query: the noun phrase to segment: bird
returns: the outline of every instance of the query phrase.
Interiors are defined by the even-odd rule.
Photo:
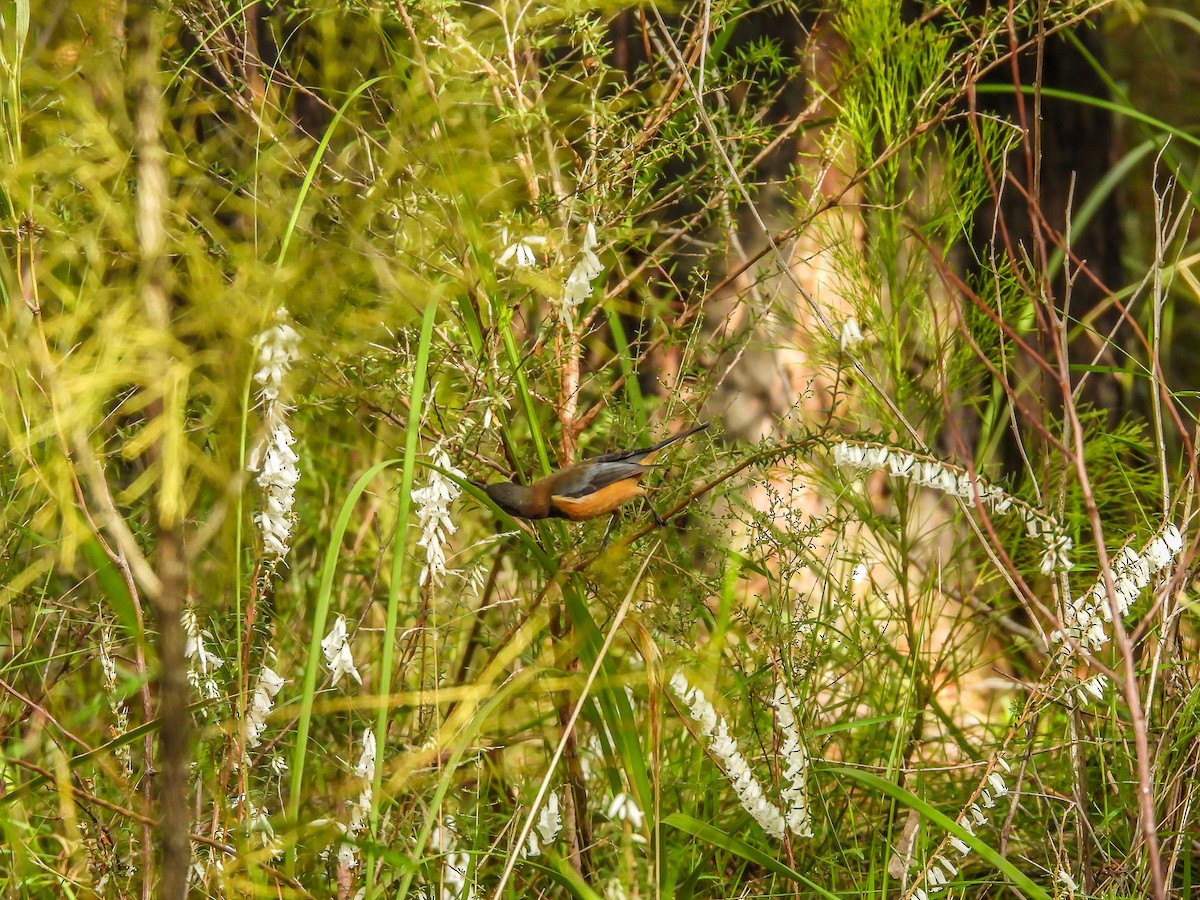
[[[513,516],[530,520],[553,518],[581,521],[615,513],[618,508],[636,497],[647,497],[640,481],[652,468],[650,461],[661,450],[709,427],[710,423],[705,422],[644,448],[614,451],[581,461],[553,472],[526,486],[511,481],[480,485],[499,509]],[[666,523],[646,498],[646,502],[660,527]]]

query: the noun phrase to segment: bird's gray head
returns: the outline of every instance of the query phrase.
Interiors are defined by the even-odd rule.
[[[527,488],[510,481],[485,485],[484,490],[497,506],[510,515],[519,516],[526,513],[521,504],[526,498]]]

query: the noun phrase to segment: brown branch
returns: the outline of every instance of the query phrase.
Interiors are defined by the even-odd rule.
[[[135,106],[134,115],[137,188],[136,227],[138,242],[138,271],[143,309],[148,323],[157,331],[158,346],[151,361],[154,383],[159,391],[147,408],[150,419],[161,419],[161,435],[147,451],[150,464],[158,466],[155,570],[160,587],[149,596],[157,614],[159,633],[159,779],[157,803],[160,809],[158,896],[164,900],[185,900],[192,857],[189,830],[188,786],[190,781],[190,760],[186,637],[182,621],[188,582],[182,524],[183,513],[179,473],[185,463],[178,458],[180,450],[168,445],[183,427],[171,420],[178,412],[173,397],[176,364],[171,355],[171,315],[167,288],[166,205],[169,200],[165,150],[162,143],[163,102],[158,69],[162,18],[153,0],[130,3],[129,13],[132,24],[129,45],[130,80]],[[153,872],[143,872],[143,896],[154,881]]]

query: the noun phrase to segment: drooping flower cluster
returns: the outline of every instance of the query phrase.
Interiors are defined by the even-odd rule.
[[[115,660],[110,649],[112,641],[112,627],[106,624],[101,629],[99,644],[99,652],[104,681],[104,689],[108,699],[110,709],[114,717],[114,728],[117,735],[123,735],[127,732],[129,723],[128,708],[117,692],[117,673]],[[131,744],[123,743],[116,747],[115,752],[126,775],[131,775],[132,769]]]
[[[1119,614],[1124,615],[1143,589],[1149,585],[1155,573],[1170,565],[1184,546],[1184,539],[1176,526],[1169,522],[1147,545],[1141,555],[1126,547],[1111,560],[1111,575]],[[1067,603],[1059,615],[1070,637],[1059,650],[1058,664],[1069,663],[1082,644],[1098,651],[1109,639],[1103,624],[1112,622],[1113,616],[1104,579],[1100,578],[1080,599]],[[970,804],[960,815],[957,824],[971,835],[988,823],[984,810],[994,807],[997,799],[1010,793],[1002,774],[1011,770],[1003,758],[997,756],[978,792],[978,800]],[[928,900],[957,874],[956,864],[948,859],[948,852],[935,856],[911,893],[914,900]],[[1099,674],[1084,680],[1071,680],[1066,689],[1066,695],[1082,705],[1103,699],[1109,680],[1105,675]],[[1070,894],[1079,889],[1068,871],[1060,869],[1056,878]],[[950,834],[945,841],[964,858],[970,851],[968,843]],[[1052,632],[1051,641],[1064,641],[1063,632]]]
[[[563,822],[557,793],[551,792],[545,801],[539,815],[535,830],[529,834],[523,856],[532,857],[540,855],[542,845],[548,846],[554,843],[562,828]]]
[[[594,224],[589,221],[586,226],[580,252],[575,265],[565,283],[561,304],[563,318],[569,325],[572,320],[574,312],[591,294],[591,282],[605,271],[595,251],[599,245]]]
[[[458,840],[452,816],[445,816],[444,825],[436,826],[431,834],[430,843],[432,848],[446,855],[442,873],[442,883],[441,900],[475,900],[476,894],[473,886],[467,879],[470,866],[470,857],[466,851],[456,851]]]
[[[286,557],[293,520],[294,492],[300,476],[298,465],[299,457],[292,448],[296,440],[285,420],[291,408],[281,399],[285,377],[293,362],[299,358],[300,335],[286,322],[288,312],[282,308],[276,314],[277,323],[258,336],[260,367],[253,379],[260,385],[259,400],[263,407],[266,435],[253,449],[247,464],[248,471],[257,473],[256,483],[265,491],[265,507],[253,517],[262,535],[265,554],[270,565]]]
[[[187,675],[190,683],[202,697],[212,700],[220,696],[220,690],[212,673],[224,664],[224,660],[218,655],[209,651],[204,642],[205,638],[212,640],[212,635],[208,632],[200,629],[194,608],[186,606],[180,619],[186,635],[185,656],[190,662]]]
[[[1183,538],[1174,523],[1169,523],[1149,544],[1143,554],[1139,555],[1126,546],[1111,561],[1111,572],[1118,609],[1122,617],[1126,616],[1131,605],[1150,582],[1153,574],[1168,566],[1183,547]],[[1078,644],[1086,644],[1093,653],[1099,650],[1110,640],[1104,626],[1113,621],[1113,614],[1103,577],[1100,577],[1087,592],[1066,605],[1059,615],[1068,635],[1073,640],[1064,645],[1064,651],[1070,653]],[[1052,642],[1063,641],[1064,634],[1056,629],[1050,636]]]
[[[362,788],[357,798],[350,802],[349,807],[350,816],[345,831],[346,837],[339,848],[338,857],[340,865],[346,869],[355,868],[358,863],[357,848],[353,840],[363,829],[368,821],[373,795],[373,782],[375,774],[377,745],[374,732],[370,729],[366,729],[363,734],[363,747],[358,761],[352,773],[362,781]]]
[[[956,876],[962,861],[971,851],[970,845],[952,833],[948,838],[948,844],[959,854],[956,861],[947,851],[935,855],[921,875],[912,893],[913,900],[926,900],[935,895]],[[985,778],[988,787],[982,787],[978,794],[979,800],[971,803],[960,815],[957,824],[970,835],[976,836],[976,829],[988,825],[988,819],[982,810],[995,808],[997,799],[1009,795],[1009,790],[1001,772],[1011,773],[1010,765],[1000,756],[995,757],[996,766],[989,771]]]
[[[689,715],[698,723],[701,734],[710,740],[709,749],[719,761],[730,779],[742,805],[770,837],[780,840],[784,838],[787,821],[777,808],[768,800],[745,759],[738,750],[737,742],[729,733],[726,721],[717,714],[712,704],[707,701],[700,689],[691,687],[682,672],[676,672],[671,679],[670,688],[688,708]]]
[[[282,843],[278,840],[272,824],[265,810],[257,806],[248,797],[242,796],[237,799],[246,812],[244,820],[246,830],[251,837],[255,839],[257,846],[268,851],[271,858],[278,858],[285,851]]]
[[[461,478],[466,476],[454,466],[439,443],[430,454],[433,465],[438,468],[431,468],[428,485],[412,491],[412,500],[416,504],[422,535],[417,544],[426,550],[426,564],[419,576],[419,584],[423,586],[430,578],[435,585],[439,585],[447,572],[444,545],[457,528],[450,516],[450,506],[461,494],[461,488],[440,470]]]
[[[512,265],[516,269],[537,267],[537,257],[534,248],[544,248],[547,242],[545,236],[528,235],[509,242],[508,232],[506,227],[502,232],[502,241],[506,246],[496,261],[501,266]]]
[[[1040,541],[1044,546],[1040,569],[1043,574],[1071,570],[1073,563],[1070,557],[1073,541],[1053,518],[1039,512],[994,484],[941,461],[924,459],[901,449],[886,446],[844,442],[838,442],[831,447],[835,464],[859,471],[873,471],[886,469],[892,478],[907,478],[917,485],[930,488],[972,502],[976,495],[993,515],[1015,514],[1021,518],[1030,537]]]
[[[783,685],[778,684],[772,703],[776,711],[776,720],[784,739],[780,754],[785,764],[783,775],[789,782],[789,786],[781,790],[781,798],[786,806],[786,820],[788,827],[795,836],[807,838],[813,837],[811,817],[808,804],[807,780],[808,766],[808,754],[800,738],[798,724],[794,711],[796,701]]]
[[[259,746],[262,734],[266,727],[266,720],[273,708],[275,698],[286,681],[266,665],[260,672],[257,685],[247,710],[244,732],[246,748],[255,748]]]
[[[840,349],[844,351],[860,343],[865,339],[856,317],[851,316],[843,321],[840,336]]]
[[[1074,689],[1077,704],[1084,707],[1094,701],[1102,700],[1107,689],[1109,680],[1107,676],[1101,673],[1090,678],[1079,682]]]
[[[631,827],[636,830],[641,828],[644,822],[644,815],[634,799],[624,792],[619,792],[612,798],[606,809],[606,814],[609,819],[615,822],[628,822]]]
[[[349,643],[345,617],[339,614],[332,629],[321,642],[322,651],[331,672],[331,684],[336,685],[343,675],[348,674],[361,686],[362,680],[354,661]]]

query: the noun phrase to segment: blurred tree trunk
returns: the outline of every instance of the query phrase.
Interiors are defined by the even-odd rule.
[[[1072,220],[1115,163],[1113,113],[1078,100],[1028,94],[1018,95],[1016,90],[979,94],[979,110],[1023,126],[1026,140],[1010,152],[1002,197],[979,208],[975,223],[973,258],[980,259],[993,249],[1001,256],[1012,253],[1018,266],[1024,253],[1036,267],[1046,267],[1057,243],[1069,241],[1073,272],[1079,265],[1085,269],[1068,285],[1063,267],[1036,272],[1047,283],[1055,308],[1072,322],[1090,318],[1092,327],[1077,330],[1068,348],[1071,364],[1120,366],[1121,362],[1108,336],[1121,319],[1109,296],[1123,281],[1119,197],[1110,190],[1090,220],[1078,226]],[[1060,91],[1108,100],[1110,93],[1088,57],[1104,62],[1105,48],[1101,31],[1081,26],[1065,36],[1020,35],[1031,44],[1018,56],[1016,65],[997,68],[982,83]],[[1116,376],[1093,371],[1087,374],[1084,398],[1115,416],[1126,410],[1128,400]],[[1040,348],[1047,358],[1054,356],[1043,333]],[[1047,385],[1039,397],[1053,399],[1058,391]]]

